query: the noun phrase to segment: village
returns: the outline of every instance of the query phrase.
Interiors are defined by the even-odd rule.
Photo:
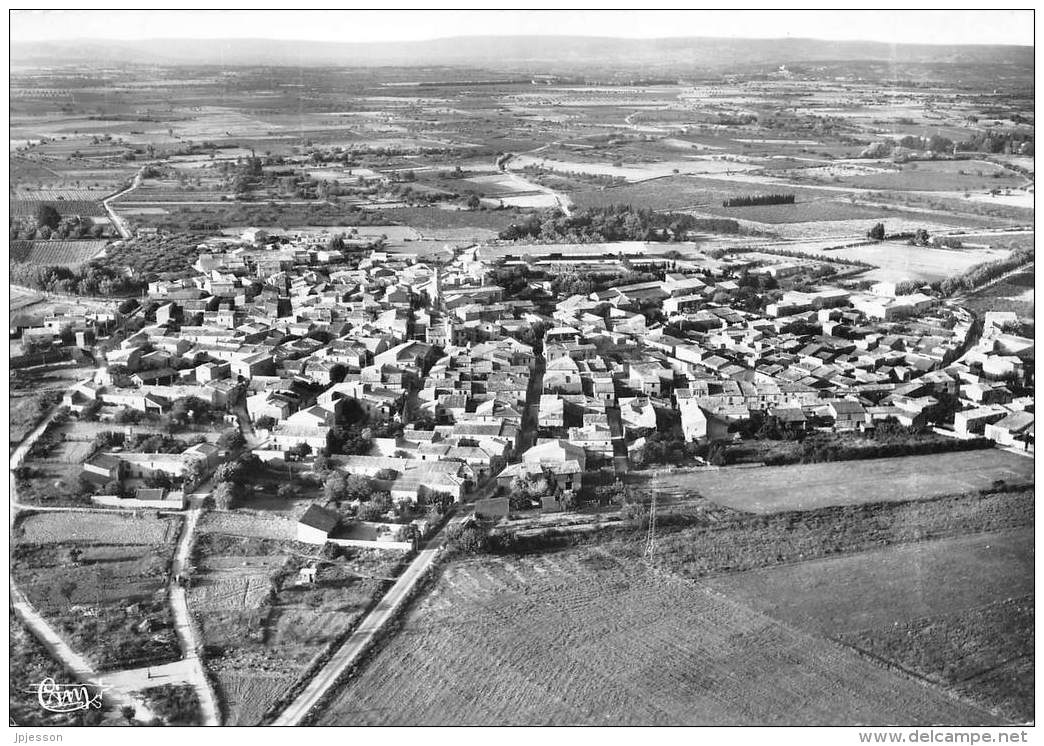
[[[959,306],[920,292],[896,294],[896,283],[881,282],[860,293],[824,283],[811,292],[787,291],[761,312],[746,310],[756,282],[817,270],[823,261],[735,253],[719,259],[691,251],[687,259],[667,258],[654,245],[524,246],[524,259],[480,246],[423,258],[346,245],[342,236],[272,236],[253,228],[237,239],[219,237],[202,247],[191,278],[152,281],[143,299],[124,303],[121,312],[47,317],[40,326],[11,330],[36,346],[101,344],[105,351],[93,376],[71,386],[61,402],[72,416],[103,423],[158,422],[174,414],[204,422],[223,438],[164,453],[101,448],[83,463],[82,492],[98,505],[183,509],[193,499],[249,508],[251,496],[228,479],[238,458],[329,480],[330,474],[364,478],[380,504],[356,490],[351,501],[328,489],[325,503],[301,508],[301,535],[322,544],[339,531],[351,538],[351,524],[361,515],[382,526],[379,539],[401,548],[407,536],[423,536],[431,521],[402,521],[427,506],[475,503],[478,516],[507,517],[511,512],[568,510],[597,499],[593,489],[649,465],[708,466],[708,446],[759,438],[754,431],[868,433],[884,423],[1033,451],[1033,398],[1026,395],[1034,342],[1010,332],[1014,314],[988,313],[978,322]],[[576,271],[611,278],[606,289],[555,297],[551,278]],[[638,270],[661,279],[617,285]],[[495,279],[525,277],[510,293]]]
[[[1014,726],[1034,722],[1035,508],[1035,139],[1032,23],[1010,11],[930,11],[833,17],[859,35],[887,16],[887,27],[861,41],[809,30],[832,11],[777,16],[765,38],[745,38],[771,11],[748,11],[716,38],[701,11],[648,13],[663,38],[630,38],[637,22],[595,37],[601,13],[558,11],[547,18],[583,17],[577,35],[522,31],[529,10],[476,13],[490,35],[463,33],[425,12],[284,12],[285,27],[246,10],[207,14],[214,38],[194,38],[198,11],[148,11],[153,32],[104,39],[135,12],[107,11],[104,34],[77,11],[16,12],[11,19],[40,33],[12,40],[9,225],[10,724],[21,726],[977,726]],[[53,711],[43,682],[96,695],[87,709]],[[364,28],[379,18],[418,37],[377,43]],[[987,44],[982,31],[1005,23],[1021,33]],[[310,22],[298,41],[270,36]]]

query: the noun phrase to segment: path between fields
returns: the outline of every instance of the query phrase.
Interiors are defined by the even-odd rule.
[[[118,215],[110,203],[117,198],[126,194],[140,186],[143,176],[146,167],[142,167],[136,174],[130,186],[125,189],[110,196],[102,200],[102,205],[108,214],[112,223],[122,239],[130,239],[132,235],[131,231],[122,217]]]
[[[363,620],[322,669],[316,673],[301,694],[278,715],[272,724],[279,726],[299,725],[330,690],[346,669],[358,660],[360,656],[370,645],[377,634],[392,617],[405,600],[422,576],[433,564],[444,543],[449,527],[460,523],[463,518],[453,518],[421,550],[392,587]]]
[[[516,172],[508,170],[504,172],[514,181],[518,183],[520,187],[535,190],[548,195],[552,197],[560,210],[567,216],[572,215],[572,203],[568,195],[527,179]]]
[[[198,653],[199,645],[191,615],[188,607],[186,591],[180,580],[185,573],[190,561],[190,554],[196,528],[201,509],[197,507],[186,512],[176,552],[172,563],[170,589],[170,604],[174,618],[175,627],[184,658],[180,663],[184,665],[186,680],[195,688],[200,704],[200,711],[203,725],[220,725],[220,716],[214,692],[204,670]]]
[[[103,698],[118,712],[124,706],[134,707],[136,719],[147,722],[153,720],[156,716],[142,700],[129,694],[123,687],[104,689],[109,683],[106,676],[99,675],[84,658],[74,651],[36,610],[20,590],[16,587],[13,578],[10,581],[11,609],[27,628],[48,651],[52,658],[59,662],[79,681],[103,689]],[[138,686],[133,689],[145,688]]]

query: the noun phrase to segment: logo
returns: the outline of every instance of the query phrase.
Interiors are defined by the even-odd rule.
[[[102,692],[111,687],[103,687],[85,684],[60,684],[55,682],[53,678],[48,677],[44,679],[37,685],[30,687],[26,690],[35,693],[41,707],[50,712],[59,713],[66,713],[95,708],[99,709],[103,708],[102,699]]]

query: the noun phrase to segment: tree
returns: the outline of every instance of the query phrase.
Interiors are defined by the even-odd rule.
[[[911,240],[911,245],[924,246],[928,245],[930,236],[927,230],[923,228],[918,228],[915,233],[914,236]]]
[[[346,477],[344,481],[344,499],[355,500],[366,500],[371,499],[375,491],[375,486],[373,480],[363,475],[351,474]]]
[[[241,495],[240,488],[238,484],[231,482],[220,482],[211,494],[215,507],[221,510],[228,510],[233,508]]]
[[[270,430],[276,425],[276,421],[273,417],[265,415],[259,418],[254,423],[256,428],[262,430]]]
[[[230,451],[237,450],[245,444],[245,439],[239,429],[230,429],[222,434],[217,441],[217,445],[220,449]]]
[[[323,475],[330,471],[332,467],[328,456],[320,452],[315,458],[313,462],[313,470],[319,475]]]
[[[243,465],[237,461],[222,463],[214,470],[214,479],[219,482],[237,482],[242,479],[244,471]]]
[[[324,486],[324,496],[328,502],[333,502],[338,503],[346,498],[346,484],[345,475],[340,472],[334,472],[328,476]]]
[[[867,237],[872,240],[884,240],[885,236],[885,228],[884,224],[879,222],[872,227],[867,233]]]
[[[379,521],[383,516],[386,511],[382,510],[380,506],[373,502],[368,502],[361,504],[355,516],[361,521]]]
[[[136,714],[136,710],[134,706],[129,705],[122,706],[120,711],[122,716],[128,723],[132,722]]]
[[[52,230],[58,227],[61,222],[61,216],[57,209],[52,205],[45,203],[41,203],[36,212],[36,222],[38,227],[45,226]]]
[[[312,447],[306,442],[301,442],[287,449],[286,453],[288,460],[299,460],[306,457],[312,453]]]

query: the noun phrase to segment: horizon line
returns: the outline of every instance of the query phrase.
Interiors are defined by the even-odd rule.
[[[793,36],[759,36],[671,35],[648,37],[574,33],[520,34],[502,34],[493,32],[478,34],[462,34],[415,39],[388,39],[372,41],[344,41],[298,37],[224,36],[155,36],[132,39],[105,37],[88,37],[66,36],[44,39],[18,40],[12,37],[10,41],[12,46],[16,44],[26,45],[70,42],[120,44],[138,44],[161,41],[228,42],[305,42],[315,44],[350,46],[354,45],[415,44],[463,39],[498,38],[538,39],[547,38],[578,38],[595,40],[649,42],[692,39],[702,40],[822,42],[844,44],[874,44],[899,47],[1003,47],[1035,49],[1035,44],[939,41],[893,42],[867,38],[858,39]]]

